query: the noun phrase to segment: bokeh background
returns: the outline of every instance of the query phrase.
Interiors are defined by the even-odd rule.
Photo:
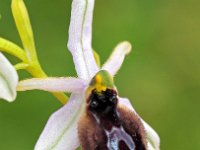
[[[134,50],[126,59],[122,68],[116,76],[115,80],[121,96],[130,98],[137,112],[159,133],[161,140],[161,150],[195,150],[200,149],[200,43],[200,1],[196,0],[153,0],[149,1],[143,0],[97,0],[94,14],[93,33],[93,48],[100,54],[102,63],[106,60],[114,47],[119,41],[128,40],[133,44]],[[76,75],[71,55],[67,48],[68,29],[70,18],[71,4],[71,0],[25,0],[31,19],[35,37],[39,58],[42,66],[49,76],[74,76]],[[31,91],[27,92],[19,92],[15,103],[10,103],[0,100],[0,150],[32,150],[49,116],[62,106],[51,94],[41,91]],[[0,23],[0,36],[15,42],[21,44],[12,16],[10,6],[12,0],[0,0],[0,13],[2,17]],[[25,71],[19,71],[21,80],[30,76]],[[11,60],[13,64],[18,61],[15,57],[5,55]]]

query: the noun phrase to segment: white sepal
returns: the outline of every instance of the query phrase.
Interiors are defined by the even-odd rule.
[[[95,61],[94,56],[92,50],[91,42],[93,41],[91,40],[92,34],[92,18],[93,14],[94,0],[73,0],[72,5],[71,18],[69,30],[69,34],[68,47],[73,57],[74,62],[77,73],[80,78],[87,79],[92,78],[95,73],[99,70]]]
[[[74,150],[81,144],[79,144],[77,127],[79,119],[83,106],[83,95],[81,94],[72,94],[68,103],[60,109],[53,114],[52,114],[47,123],[42,133],[39,138],[35,147],[35,150]]]
[[[87,82],[84,80],[79,78],[67,77],[49,77],[45,78],[37,78],[27,79],[19,82],[18,87],[17,85],[17,90],[20,91],[32,90],[36,89],[41,90],[52,92],[62,92],[75,93],[79,93],[83,92],[83,91],[87,85]]]
[[[16,87],[18,83],[18,77],[17,73],[15,69],[12,65],[5,57],[1,52],[0,55],[0,98],[7,100],[9,102],[11,102],[15,100],[16,96]]]

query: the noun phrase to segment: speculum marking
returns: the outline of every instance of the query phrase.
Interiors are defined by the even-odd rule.
[[[116,128],[118,127],[113,127],[111,131],[105,131],[108,139],[107,144],[108,149],[111,150],[121,150],[120,147],[121,142],[123,141],[124,145],[125,148],[125,145],[128,149],[126,150],[134,150],[135,148],[135,144],[130,135],[125,132],[123,128],[124,127]]]

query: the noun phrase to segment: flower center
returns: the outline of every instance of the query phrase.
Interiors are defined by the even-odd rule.
[[[89,107],[90,111],[91,111],[97,115],[99,116],[99,115],[101,116],[108,115],[114,111],[116,110],[117,102],[118,101],[117,98],[117,94],[114,90],[110,89],[105,89],[107,90],[103,91],[100,93],[95,89],[94,89],[91,94],[89,99],[90,99]]]

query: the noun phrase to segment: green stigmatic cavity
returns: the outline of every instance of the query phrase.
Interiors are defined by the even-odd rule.
[[[104,70],[100,70],[93,78],[91,81],[90,86],[91,88],[96,90],[97,92],[101,92],[106,90],[107,88],[112,89],[114,88],[114,83],[113,78],[109,73],[108,71]]]

